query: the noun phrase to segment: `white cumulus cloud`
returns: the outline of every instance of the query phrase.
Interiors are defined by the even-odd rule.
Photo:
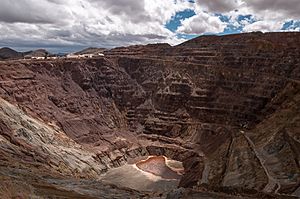
[[[220,20],[216,19],[216,14],[221,14],[225,16],[230,20],[225,24],[235,27],[243,27],[243,32],[260,31],[266,32],[271,31],[282,31],[281,29],[284,23],[290,20],[300,20],[300,5],[299,0],[248,0],[197,0],[195,6],[196,14],[193,18],[184,20],[182,23],[183,26],[178,29],[180,32],[200,34],[202,33],[211,32],[215,33],[222,32],[224,25]],[[251,21],[246,19],[243,20],[239,20],[239,16],[249,15],[256,20]],[[289,30],[298,30],[294,28]]]
[[[298,0],[197,0],[193,4],[188,0],[1,0],[0,11],[0,46],[7,46],[23,48],[34,48],[39,47],[61,49],[81,48],[91,46],[110,47],[161,42],[167,42],[171,44],[177,44],[185,40],[179,38],[177,34],[188,34],[221,33],[228,26],[241,28],[244,32],[255,31],[280,31],[284,23],[291,20],[300,21],[300,4]],[[177,13],[189,9],[194,11],[196,15],[189,18],[183,18],[175,33],[166,28],[166,25]],[[240,20],[240,15],[247,15],[251,16],[251,20],[247,18]],[[220,14],[227,17],[228,21],[222,21],[219,17]],[[289,30],[298,31],[299,27],[290,27]]]
[[[111,47],[135,44],[140,44],[162,42],[168,42],[172,44],[176,44],[184,40],[176,38],[176,34],[167,29],[165,25],[178,11],[182,11],[186,9],[191,8],[192,4],[186,0],[165,0],[163,1],[157,0],[66,0],[62,1],[58,0],[2,0],[0,8],[0,26],[2,27],[0,31],[0,46],[7,46],[28,48],[40,46],[51,47],[53,46],[70,48],[75,46],[82,47],[92,46]]]
[[[204,12],[201,12],[196,15],[190,18],[186,19],[182,21],[182,25],[178,28],[177,32],[181,33],[190,34],[195,34],[212,33],[216,33],[223,32],[226,25],[219,18],[219,17],[208,14]]]

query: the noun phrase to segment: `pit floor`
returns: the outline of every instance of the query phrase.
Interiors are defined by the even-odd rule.
[[[182,164],[178,161],[170,160],[163,156],[150,156],[133,164],[127,164],[117,168],[110,169],[105,175],[99,179],[107,183],[116,185],[121,187],[125,187],[133,189],[140,191],[163,192],[169,191],[177,187],[179,183],[183,170]]]

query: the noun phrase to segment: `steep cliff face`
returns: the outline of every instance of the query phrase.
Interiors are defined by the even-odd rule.
[[[0,63],[0,94],[1,98],[0,118],[1,154],[7,158],[1,158],[1,164],[10,167],[22,159],[27,159],[19,164],[27,168],[35,167],[35,163],[61,176],[79,176],[89,178],[98,178],[112,168],[124,165],[132,159],[149,155],[162,155],[183,162],[185,172],[178,185],[195,191],[182,191],[170,193],[169,197],[177,193],[177,197],[191,195],[199,196],[206,191],[220,191],[229,197],[238,193],[250,197],[285,197],[281,195],[299,195],[300,175],[299,163],[300,153],[299,135],[300,131],[300,33],[255,33],[219,37],[215,36],[200,37],[174,47],[164,44],[118,48],[106,52],[105,58],[79,60],[39,61],[17,61]],[[147,194],[139,197],[152,197]],[[275,195],[263,195],[264,192]],[[131,194],[142,194],[137,191]]]

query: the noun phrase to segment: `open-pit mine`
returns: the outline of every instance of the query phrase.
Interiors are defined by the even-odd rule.
[[[161,44],[140,45],[116,48],[102,52],[104,56],[85,59],[25,60],[10,60],[0,61],[0,198],[102,198],[156,198],[181,199],[198,198],[300,198],[300,32],[264,33],[258,32],[223,36],[201,36],[176,46]]]

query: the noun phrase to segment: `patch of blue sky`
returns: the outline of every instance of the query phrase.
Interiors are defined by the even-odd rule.
[[[282,30],[293,30],[300,29],[300,20],[289,20],[291,21],[286,21],[283,25],[281,29]]]
[[[189,40],[197,37],[200,35],[194,34],[182,34],[179,33],[175,35],[178,37],[176,38]]]
[[[219,14],[215,14],[215,16],[219,17],[219,19],[223,22],[228,23],[230,21],[230,17],[229,17],[225,15]]]
[[[244,21],[245,20],[251,23],[254,23],[256,21],[253,15],[240,15],[237,17],[237,21]]]
[[[238,27],[233,25],[229,25],[231,24],[227,25],[223,32],[218,34],[219,35],[234,34],[241,33],[243,31],[243,27],[242,26],[238,26]]]
[[[173,32],[174,32],[179,28],[177,27],[181,26],[181,21],[185,19],[189,18],[195,15],[196,15],[195,11],[190,9],[186,9],[186,10],[178,12],[177,12],[165,26],[168,29]]]
[[[243,28],[245,27],[245,24],[251,24],[257,21],[253,16],[254,15],[239,15],[236,20],[237,23],[234,23],[231,19],[231,18],[225,15],[220,14],[216,14],[216,16],[218,16],[221,21],[227,24],[223,32],[218,34],[219,35],[234,34],[243,32]]]

